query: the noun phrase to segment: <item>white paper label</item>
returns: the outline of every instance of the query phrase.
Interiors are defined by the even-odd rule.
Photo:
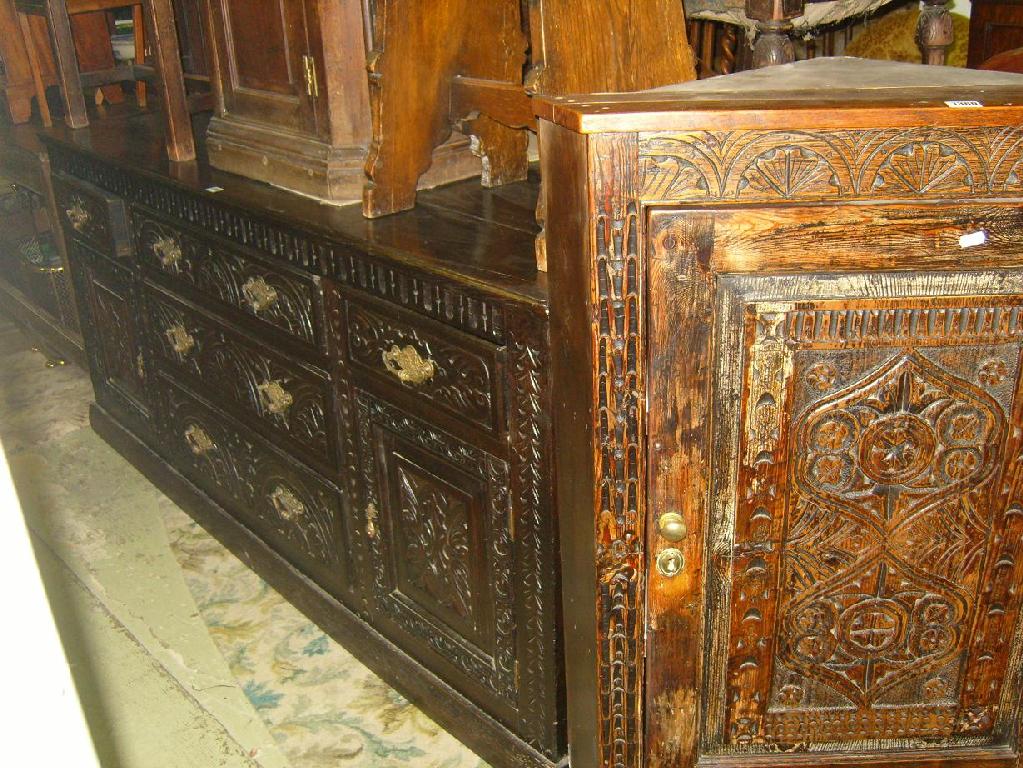
[[[205,191],[209,192],[210,193],[217,193],[223,191],[223,188],[218,186],[209,186],[211,187],[207,187]]]
[[[968,109],[973,108],[981,108],[984,106],[981,102],[974,100],[948,100],[944,103],[950,108]]]
[[[961,235],[959,239],[959,244],[961,248],[967,248],[982,245],[987,242],[987,233],[984,229],[977,231]]]

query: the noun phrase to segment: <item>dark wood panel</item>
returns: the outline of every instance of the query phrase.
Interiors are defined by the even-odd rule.
[[[53,177],[53,188],[58,217],[68,236],[81,241],[102,253],[113,256],[126,256],[131,247],[126,208],[123,201],[90,184],[58,175]]]

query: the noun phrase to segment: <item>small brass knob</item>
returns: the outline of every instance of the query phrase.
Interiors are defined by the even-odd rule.
[[[658,520],[658,529],[660,536],[672,543],[676,543],[684,539],[688,533],[688,529],[685,520],[681,514],[676,512],[668,512],[661,515]]]

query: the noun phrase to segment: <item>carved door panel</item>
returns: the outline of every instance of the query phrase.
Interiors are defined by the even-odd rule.
[[[138,297],[133,273],[127,268],[98,255],[70,240],[77,295],[86,297],[80,309],[83,315],[83,329],[97,403],[121,417],[130,419],[138,425],[148,425],[150,417],[147,390],[148,368],[142,342],[142,333],[135,323]]]
[[[1023,275],[1011,272],[865,272],[789,274],[717,271],[715,241],[729,241],[728,225],[711,214],[662,211],[650,215],[650,377],[646,739],[650,765],[790,766],[797,765],[1014,766],[1021,649],[1017,627],[1023,581],[1023,494],[1021,364],[1023,345]]]
[[[438,430],[361,390],[356,396],[357,425],[364,448],[362,525],[368,550],[374,625],[409,653],[433,667],[446,670],[444,676],[471,697],[485,702],[499,712],[511,712],[516,702],[514,607],[512,588],[513,556],[507,462]]]
[[[214,5],[216,43],[222,71],[220,75],[225,111],[238,117],[264,123],[271,123],[283,129],[310,135],[318,135],[316,99],[306,77],[306,65],[317,58],[309,34],[310,23],[315,21],[316,3],[303,0],[215,0]]]

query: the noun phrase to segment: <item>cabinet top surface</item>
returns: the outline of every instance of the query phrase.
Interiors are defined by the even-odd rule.
[[[537,116],[582,133],[676,130],[830,127],[864,128],[927,125],[1017,125],[1023,122],[1023,75],[842,57],[809,60],[634,93],[552,97],[536,100]]]
[[[126,174],[208,200],[235,213],[329,243],[341,245],[416,268],[480,292],[534,305],[546,303],[546,274],[536,271],[535,258],[537,179],[533,173],[530,180],[490,190],[482,189],[478,177],[419,193],[419,204],[411,211],[372,220],[363,218],[359,203],[336,206],[211,168],[205,160],[205,147],[199,142],[199,161],[175,164],[167,159],[159,118],[150,113],[95,121],[88,128],[72,131],[59,124],[41,134],[46,141],[92,157]],[[196,125],[196,137],[205,136],[204,126]]]

